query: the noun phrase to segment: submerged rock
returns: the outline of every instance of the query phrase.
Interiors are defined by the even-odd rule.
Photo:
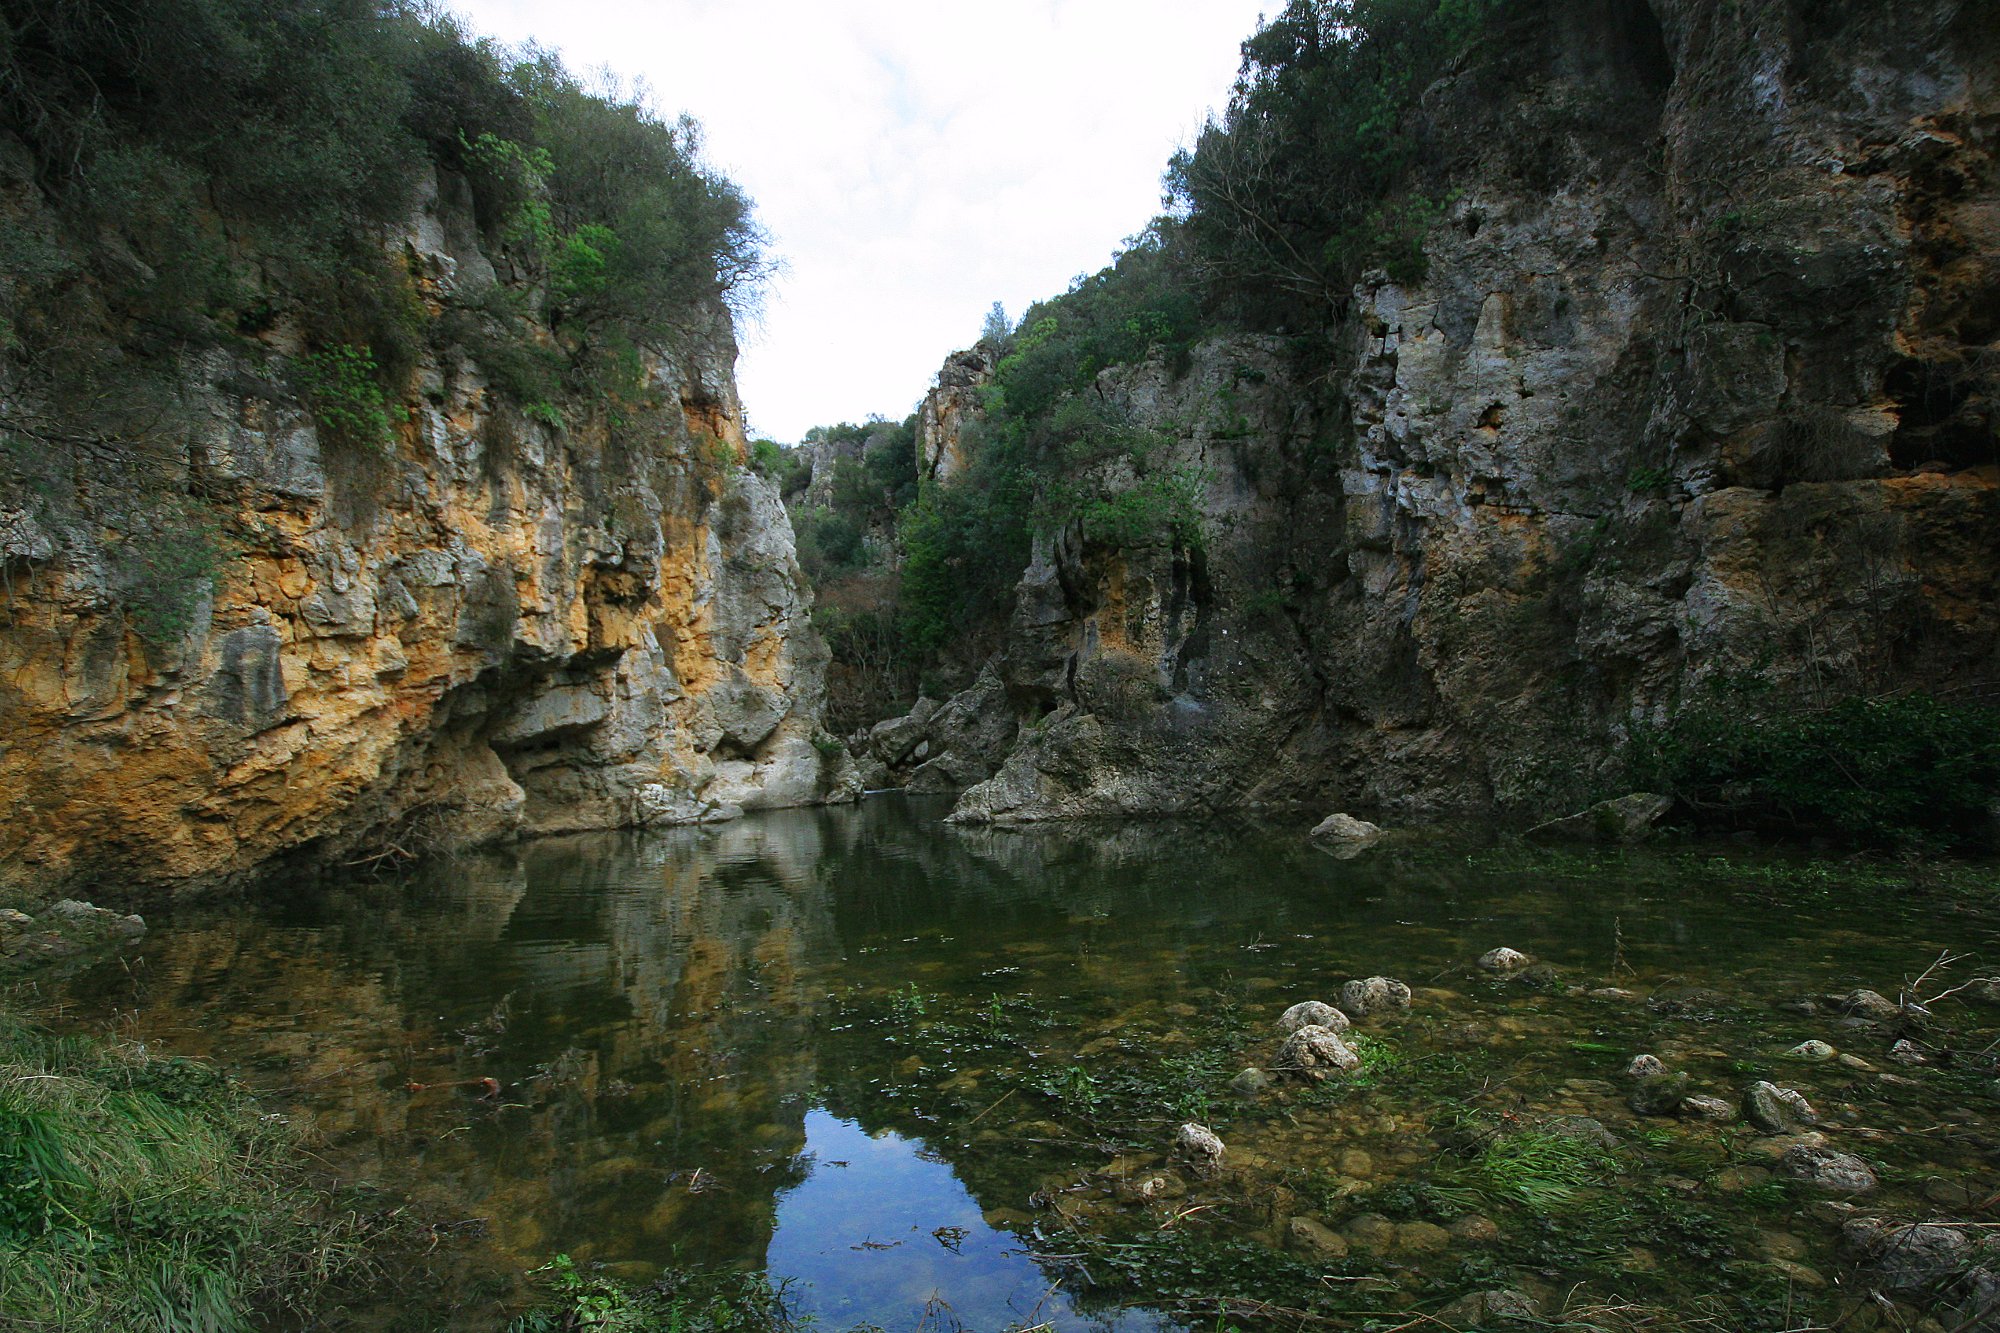
[[[1346,1257],[1349,1248],[1346,1239],[1314,1219],[1303,1216],[1293,1216],[1287,1224],[1286,1233],[1288,1245],[1295,1251],[1313,1257],[1334,1259]]]
[[[1817,1062],[1823,1062],[1835,1058],[1837,1051],[1828,1043],[1814,1039],[1802,1042],[1787,1051],[1786,1055],[1792,1058]]]
[[[1625,1071],[1626,1075],[1633,1078],[1646,1078],[1661,1075],[1666,1072],[1665,1066],[1656,1056],[1649,1054],[1641,1054],[1634,1057],[1629,1063]]]
[[[1579,813],[1545,822],[1528,830],[1526,837],[1541,841],[1569,841],[1603,843],[1630,843],[1642,840],[1652,832],[1653,826],[1672,809],[1672,797],[1652,793],[1638,792],[1598,803]]]
[[[1520,1291],[1511,1289],[1497,1289],[1471,1293],[1456,1300],[1442,1309],[1435,1318],[1435,1322],[1449,1328],[1472,1328],[1513,1324],[1542,1326],[1544,1322],[1539,1308],[1532,1298]]]
[[[1365,979],[1348,981],[1342,988],[1340,1008],[1349,1016],[1357,1017],[1397,1010],[1409,1010],[1412,996],[1411,988],[1399,980],[1382,976],[1372,976]]]
[[[1964,1272],[1975,1248],[1970,1237],[1961,1229],[1941,1223],[1912,1223],[1860,1216],[1842,1224],[1841,1246],[1869,1269],[1874,1280],[1891,1289],[1917,1289]]]
[[[1481,969],[1503,975],[1515,972],[1532,965],[1534,960],[1531,956],[1503,945],[1489,951],[1478,958],[1475,963]]]
[[[1892,1045],[1887,1054],[1889,1059],[1905,1066],[1922,1066],[1930,1063],[1929,1058],[1917,1044],[1907,1039],[1900,1039]]]
[[[1669,1073],[1662,1072],[1638,1078],[1627,1100],[1634,1112],[1643,1116],[1667,1116],[1676,1114],[1687,1097],[1689,1078],[1685,1072]]]
[[[1886,1024],[1895,1022],[1901,1017],[1903,1012],[1900,1006],[1878,993],[1868,989],[1857,989],[1834,999],[1844,1013],[1874,1022]]]
[[[1467,1243],[1485,1244],[1497,1241],[1500,1235],[1499,1228],[1491,1219],[1479,1214],[1466,1214],[1452,1221],[1446,1228],[1454,1238]]]
[[[1280,1048],[1274,1071],[1310,1082],[1321,1082],[1332,1073],[1352,1070],[1360,1064],[1359,1057],[1332,1029],[1308,1024],[1294,1032]]]
[[[1288,1007],[1277,1021],[1280,1034],[1289,1035],[1302,1027],[1310,1025],[1325,1027],[1337,1032],[1346,1031],[1351,1025],[1347,1015],[1333,1006],[1320,1001],[1305,1001]]]
[[[1734,1120],[1737,1115],[1737,1108],[1727,1100],[1713,1095],[1693,1095],[1683,1099],[1678,1110],[1682,1118],[1726,1123]]]
[[[1251,1098],[1261,1095],[1272,1086],[1273,1080],[1263,1069],[1252,1066],[1242,1070],[1231,1080],[1230,1089],[1237,1096]]]
[[[1772,1134],[1793,1134],[1818,1124],[1818,1115],[1803,1095],[1794,1089],[1779,1086],[1766,1081],[1757,1081],[1746,1090],[1745,1113],[1750,1122],[1759,1129]]]
[[[1227,1148],[1220,1137],[1207,1127],[1193,1122],[1188,1122],[1181,1125],[1177,1133],[1174,1148],[1174,1156],[1190,1165],[1198,1174],[1207,1175],[1219,1170]]]
[[[1608,1151],[1615,1150],[1619,1145],[1617,1137],[1601,1122],[1593,1117],[1578,1115],[1559,1115],[1547,1118],[1534,1127],[1543,1134],[1585,1142]],[[1513,1132],[1518,1132],[1528,1126],[1519,1126]]]
[[[1833,1193],[1858,1194],[1873,1191],[1878,1183],[1874,1170],[1860,1158],[1824,1147],[1799,1144],[1786,1150],[1779,1162],[1778,1171],[1781,1176]]]
[[[1661,989],[1649,997],[1647,1003],[1651,1010],[1667,1017],[1694,1019],[1698,1020],[1712,1017],[1718,1013],[1735,1007],[1735,1001],[1729,996],[1711,989],[1691,986],[1675,986]]]

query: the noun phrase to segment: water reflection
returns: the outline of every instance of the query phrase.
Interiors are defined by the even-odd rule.
[[[987,1225],[979,1205],[946,1161],[921,1143],[886,1130],[871,1134],[852,1121],[815,1109],[804,1118],[810,1175],[780,1196],[767,1262],[771,1279],[796,1283],[806,1309],[829,1328],[845,1328],[859,1322],[881,1322],[894,1333],[928,1319],[928,1327],[982,1330],[1045,1324],[1053,1328],[1158,1329],[1164,1323],[1143,1312],[1114,1312],[1091,1319],[1075,1310],[1065,1292],[1034,1263],[1016,1235]]]
[[[1003,1000],[1030,995],[1073,1033],[1174,1030],[1223,1007],[1262,1014],[1356,976],[1391,970],[1418,983],[1499,942],[1636,985],[1685,974],[1832,987],[1881,983],[1933,944],[1888,938],[1875,922],[1706,896],[1687,877],[1635,866],[1615,881],[1507,876],[1395,850],[1348,863],[1319,856],[1291,830],[1145,824],[1028,834],[944,827],[940,808],[888,799],[848,810],[773,812],[722,827],[551,839],[468,859],[407,882],[361,884],[252,911],[190,908],[159,924],[138,955],[87,976],[77,993],[90,1012],[118,1011],[138,1033],[226,1061],[318,1117],[341,1170],[414,1194],[444,1216],[486,1219],[488,1264],[515,1273],[560,1251],[643,1270],[670,1261],[741,1264],[799,1280],[830,1328],[861,1319],[908,1329],[935,1295],[973,1328],[1030,1316],[1081,1319],[1018,1246],[1033,1178],[1001,1153],[933,1161],[917,1140],[962,1155],[971,1139],[915,1126],[873,1091],[907,1074],[905,1053],[833,1021],[841,995],[910,989]],[[950,1072],[971,1093],[985,1072]]]

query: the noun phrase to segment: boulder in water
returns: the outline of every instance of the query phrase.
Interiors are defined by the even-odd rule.
[[[1220,1137],[1207,1127],[1193,1122],[1182,1123],[1177,1133],[1174,1148],[1175,1157],[1189,1164],[1198,1174],[1207,1175],[1219,1171],[1226,1149]]]
[[[1818,1116],[1804,1096],[1795,1089],[1781,1087],[1766,1081],[1757,1081],[1746,1090],[1745,1114],[1754,1126],[1769,1134],[1794,1134],[1810,1128],[1818,1123]]]
[[[1380,976],[1372,976],[1365,979],[1349,981],[1342,986],[1340,1006],[1347,1016],[1357,1017],[1397,1010],[1407,1010],[1410,1006],[1412,995],[1410,987],[1396,979]]]
[[[1307,1024],[1286,1039],[1277,1056],[1275,1072],[1312,1082],[1322,1081],[1332,1073],[1350,1071],[1360,1064],[1358,1055],[1331,1029]]]
[[[1330,1004],[1314,1000],[1297,1003],[1287,1008],[1278,1020],[1278,1029],[1282,1035],[1289,1035],[1302,1027],[1310,1025],[1325,1027],[1337,1032],[1347,1031],[1351,1024],[1346,1014]]]

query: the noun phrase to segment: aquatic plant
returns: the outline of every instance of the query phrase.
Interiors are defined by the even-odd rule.
[[[565,1333],[587,1329],[602,1333],[784,1333],[805,1327],[789,1311],[786,1286],[772,1287],[760,1275],[728,1269],[669,1266],[655,1282],[644,1286],[631,1285],[579,1266],[569,1254],[558,1254],[529,1275],[539,1280],[549,1294],[537,1308],[511,1321],[508,1333]]]
[[[1493,1137],[1473,1162],[1474,1187],[1498,1199],[1511,1201],[1537,1213],[1559,1212],[1579,1206],[1583,1192],[1621,1169],[1615,1158],[1601,1145],[1586,1138],[1529,1129]]]

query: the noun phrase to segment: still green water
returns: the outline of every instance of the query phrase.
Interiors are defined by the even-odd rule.
[[[713,828],[557,838],[258,907],[189,907],[159,918],[141,947],[75,981],[72,1011],[228,1064],[274,1100],[317,1119],[332,1169],[413,1201],[442,1227],[443,1277],[354,1319],[363,1325],[489,1327],[523,1299],[517,1276],[561,1251],[641,1281],[669,1263],[760,1267],[825,1328],[1189,1327],[1258,1299],[1352,1311],[1355,1322],[1504,1284],[1573,1303],[1580,1289],[1687,1310],[1704,1300],[1827,1302],[1839,1295],[1835,1228],[1735,1129],[1636,1117],[1625,1105],[1624,1063],[1646,1050],[1732,1101],[1757,1076],[1798,1087],[1883,1175],[1883,1201],[1928,1211],[1998,1188],[1990,1077],[1967,1064],[1908,1071],[1884,1059],[1887,1038],[1777,1007],[1808,995],[1895,987],[1949,948],[2000,962],[1993,918],[1955,897],[1876,891],[1857,901],[1817,902],[1797,868],[1680,852],[1599,859],[1513,855],[1441,834],[1338,861],[1291,828],[1153,823],[1024,832],[955,829],[936,803],[880,797],[857,808],[767,813]],[[1363,1071],[1325,1087],[1236,1096],[1229,1080],[1275,1054],[1279,1012],[1379,972],[1417,989],[1410,1014],[1358,1022]],[[1597,1117],[1620,1146],[1581,1165],[1565,1197],[1516,1192],[1494,1163],[1451,1152],[1452,1127],[1479,1115],[1532,1124],[1551,1114]],[[1176,1126],[1190,1118],[1215,1126],[1230,1145],[1223,1175],[1204,1180],[1167,1162]],[[1554,966],[1526,982],[1493,980],[1467,964],[1503,943]],[[1799,1063],[1783,1053],[1804,1038],[1823,1038],[1871,1066]],[[1294,1217],[1340,1233],[1343,1255],[1302,1243]],[[1954,1005],[1961,1047],[1995,1014]]]

